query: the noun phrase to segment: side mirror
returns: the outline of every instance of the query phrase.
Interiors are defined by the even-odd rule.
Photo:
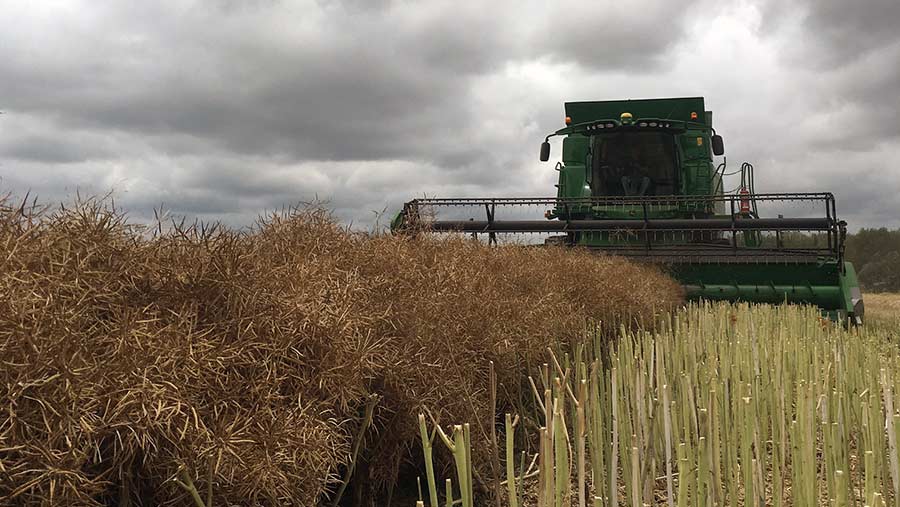
[[[719,135],[714,135],[711,140],[713,155],[720,156],[724,154],[724,149],[723,138]]]
[[[550,154],[550,144],[547,140],[541,144],[540,157],[540,161],[545,162],[549,160]]]

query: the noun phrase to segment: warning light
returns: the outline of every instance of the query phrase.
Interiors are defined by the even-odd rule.
[[[572,121],[571,117],[570,116],[566,116],[565,119],[565,123],[566,125],[570,125]]]
[[[620,116],[620,122],[624,124],[628,124],[632,123],[633,117],[631,113],[627,112],[623,112]]]
[[[691,120],[695,120],[699,117],[698,116],[697,112],[691,112],[690,114],[690,118]]]

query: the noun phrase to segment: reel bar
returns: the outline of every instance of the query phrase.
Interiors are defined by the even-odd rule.
[[[768,231],[829,231],[837,224],[826,218],[764,218],[760,219],[668,219],[630,220],[626,219],[594,220],[508,220],[504,221],[496,220],[453,220],[428,222],[426,226],[434,232],[499,233],[536,232],[602,232],[671,231]]]
[[[427,198],[415,199],[406,203],[406,207],[415,206],[473,206],[496,205],[500,206],[519,205],[537,205],[562,207],[567,206],[585,206],[657,205],[708,204],[739,202],[748,196],[728,195],[696,196],[605,196],[570,198],[540,197],[457,198]],[[783,193],[753,194],[748,197],[756,201],[820,201],[834,211],[834,195],[827,192],[820,193]]]

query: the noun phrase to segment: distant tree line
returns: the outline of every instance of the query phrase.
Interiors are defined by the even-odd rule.
[[[872,292],[900,292],[900,229],[890,230],[885,228],[869,229],[864,228],[855,234],[848,234],[845,253],[847,260],[853,262],[861,285],[864,290]]]

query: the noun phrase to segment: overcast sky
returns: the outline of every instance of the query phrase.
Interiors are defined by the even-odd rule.
[[[710,1],[393,2],[372,0],[281,2],[273,0],[143,1],[0,1],[0,191],[37,194],[46,203],[109,191],[136,220],[147,220],[159,205],[173,213],[242,226],[267,209],[315,199],[328,201],[341,219],[370,225],[376,211],[395,211],[406,199],[421,196],[553,195],[554,165],[538,163],[538,148],[545,134],[562,126],[564,101],[702,95],[714,115],[717,131],[724,136],[730,168],[750,160],[756,167],[758,191],[834,191],[839,213],[852,227],[900,225],[900,0]]]

